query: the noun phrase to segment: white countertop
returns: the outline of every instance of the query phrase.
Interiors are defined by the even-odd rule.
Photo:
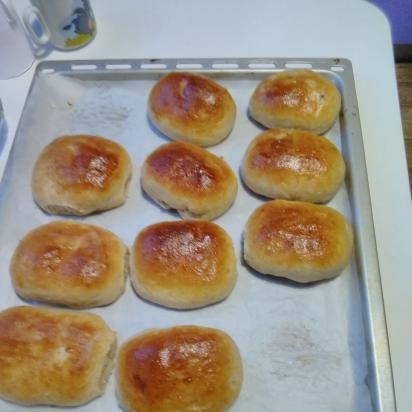
[[[341,57],[351,59],[353,66],[365,148],[389,336],[398,412],[412,411],[412,394],[409,386],[412,381],[412,251],[412,213],[396,83],[389,24],[382,13],[368,3],[358,0],[337,1],[323,0],[257,0],[253,1],[239,0],[210,0],[203,2],[188,0],[175,0],[171,1],[153,0],[120,1],[100,0],[92,3],[99,31],[93,42],[83,49],[67,53],[54,51],[46,58],[54,60],[65,59],[180,57]],[[0,94],[8,125],[8,137],[0,157],[0,175],[3,170],[34,70],[34,66],[18,78],[0,82]],[[21,10],[28,2],[21,0],[15,0],[16,7]]]

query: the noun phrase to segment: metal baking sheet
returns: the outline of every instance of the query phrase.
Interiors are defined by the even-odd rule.
[[[239,181],[239,191],[232,209],[216,220],[232,237],[238,260],[238,280],[234,290],[225,301],[201,309],[181,311],[167,309],[141,300],[133,291],[129,282],[123,295],[113,305],[89,310],[101,315],[118,334],[119,343],[145,329],[183,324],[195,324],[220,328],[230,334],[238,344],[244,364],[244,381],[242,391],[231,412],[299,412],[303,410],[321,412],[388,412],[395,411],[394,394],[383,304],[361,131],[352,68],[347,59],[153,59],[149,60],[47,61],[37,66],[1,186],[0,197],[0,262],[1,268],[0,309],[25,303],[14,293],[9,276],[9,264],[14,248],[27,231],[37,226],[61,218],[43,213],[32,201],[30,184],[32,167],[38,154],[47,143],[61,134],[87,133],[105,136],[122,143],[133,159],[134,169],[127,202],[117,209],[77,219],[113,230],[129,247],[142,227],[154,222],[179,219],[176,213],[160,209],[143,194],[139,185],[140,167],[146,156],[159,145],[168,141],[149,124],[146,112],[148,94],[158,77],[171,70],[191,70],[213,77],[230,91],[237,105],[237,116],[234,128],[228,139],[208,150],[225,158],[237,174],[246,146],[262,129],[248,117],[247,109],[249,97],[260,80],[270,73],[293,68],[309,68],[323,73],[336,83],[343,97],[343,107],[339,119],[326,136],[342,150],[348,169],[344,184],[329,205],[341,211],[353,223],[356,239],[353,259],[342,275],[333,280],[304,285],[257,274],[246,266],[242,259],[241,238],[244,225],[251,212],[265,200],[248,192]],[[76,409],[83,411],[119,411],[112,375],[104,396]],[[0,400],[0,411],[22,411],[23,407]],[[48,409],[34,406],[33,411]]]

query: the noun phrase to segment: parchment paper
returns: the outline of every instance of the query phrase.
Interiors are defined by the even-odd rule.
[[[101,315],[118,334],[119,343],[147,328],[192,324],[219,328],[230,334],[239,347],[243,359],[244,379],[242,391],[231,412],[367,412],[372,411],[369,389],[365,383],[367,373],[366,350],[357,269],[354,258],[342,275],[333,280],[302,286],[295,283],[258,274],[246,266],[242,259],[241,241],[244,224],[251,212],[265,200],[244,189],[239,177],[239,191],[233,207],[216,221],[232,236],[238,259],[238,281],[232,293],[225,301],[201,309],[182,311],[168,309],[143,301],[133,291],[128,280],[125,293],[112,305],[89,310]],[[62,134],[87,133],[99,135],[115,140],[125,147],[133,160],[134,168],[127,202],[119,208],[79,219],[87,223],[97,224],[114,232],[130,247],[141,228],[154,222],[179,219],[178,214],[161,209],[142,193],[139,182],[141,164],[150,151],[169,140],[150,127],[146,113],[146,100],[155,79],[132,77],[104,81],[96,75],[95,80],[82,80],[57,74],[41,74],[37,79],[25,109],[12,154],[1,186],[0,209],[0,263],[1,267],[0,309],[28,303],[21,300],[14,292],[9,277],[9,261],[18,241],[33,227],[62,218],[43,213],[32,200],[30,183],[32,167],[41,149],[54,138]],[[233,131],[227,139],[210,150],[226,159],[237,175],[242,157],[248,144],[262,129],[247,117],[247,102],[258,81],[255,77],[232,78],[224,76],[217,80],[229,89],[237,105],[237,120]],[[102,397],[74,410],[95,412],[120,410],[115,394],[113,374],[105,393]],[[346,187],[342,187],[330,204],[352,220]],[[338,122],[326,135],[340,147],[340,126]],[[0,400],[0,411],[21,411],[25,408]],[[47,411],[49,407],[33,407],[32,411]]]

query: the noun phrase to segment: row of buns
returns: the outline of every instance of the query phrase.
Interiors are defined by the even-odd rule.
[[[117,351],[117,336],[100,316],[91,313],[55,310],[28,306],[16,306],[0,312],[0,398],[24,405],[77,406],[89,402],[104,393],[114,365],[116,366],[116,393],[121,406],[126,412],[147,411],[165,412],[189,410],[201,410],[207,412],[223,412],[237,399],[242,385],[242,362],[237,346],[230,336],[221,330],[198,326],[178,326],[165,329],[153,329],[142,332],[123,343]]]
[[[34,166],[32,177],[33,196],[37,204],[48,213],[62,215],[84,215],[116,207],[125,202],[132,169],[130,158],[125,149],[117,143],[101,137],[86,135],[72,135],[55,139],[43,149]],[[241,165],[241,175],[244,182],[253,192],[271,198],[295,200],[323,203],[330,200],[340,187],[345,175],[345,164],[337,148],[326,138],[296,129],[270,129],[261,133],[249,144]],[[237,180],[230,166],[221,158],[205,149],[189,143],[171,142],[160,146],[147,156],[141,168],[141,185],[145,192],[159,205],[168,209],[176,209],[183,218],[211,220],[226,212],[234,202],[238,188]]]
[[[171,72],[160,79],[151,90],[148,101],[148,115],[153,125],[171,139],[188,142],[204,147],[216,144],[223,140],[233,128],[236,112],[234,100],[228,91],[210,78],[198,74],[183,72]],[[267,128],[295,128],[310,131],[317,134],[322,134],[330,128],[338,116],[341,105],[340,92],[332,81],[322,74],[308,70],[290,70],[272,74],[261,81],[250,98],[249,113],[252,118]]]
[[[228,234],[219,225],[205,221],[186,221],[164,222],[151,225],[140,231],[135,240],[129,257],[128,249],[120,239],[111,232],[98,226],[66,220],[49,223],[33,229],[20,241],[11,259],[10,269],[12,284],[18,295],[26,299],[78,308],[82,308],[107,305],[115,301],[124,292],[126,279],[130,269],[130,278],[135,291],[143,298],[163,306],[180,309],[192,309],[208,305],[224,299],[233,289],[237,276],[235,255],[232,242]]]
[[[128,249],[119,238],[108,230],[88,224],[64,220],[49,223],[33,229],[18,244],[11,259],[10,270],[13,287],[19,296],[25,299],[80,308],[107,305],[113,302],[123,293],[129,269],[132,284],[138,295],[145,299],[163,306],[180,309],[194,309],[218,302],[226,298],[234,287],[237,277],[236,258],[232,241],[226,231],[216,224],[208,221],[190,220],[159,222],[142,229],[136,237],[129,256]],[[301,202],[274,200],[261,205],[250,216],[245,226],[243,249],[245,260],[251,267],[261,273],[288,278],[303,283],[334,277],[342,271],[350,259],[353,241],[352,229],[346,219],[338,212],[330,207]]]

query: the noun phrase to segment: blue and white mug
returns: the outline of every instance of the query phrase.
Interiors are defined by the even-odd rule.
[[[96,31],[96,24],[90,4],[88,0],[31,0],[32,5],[24,10],[23,19],[26,27],[33,37],[35,42],[39,44],[47,44],[49,43],[57,49],[64,50],[70,50],[79,48],[89,43],[95,37]],[[34,29],[35,22],[39,24],[41,29],[41,34]]]

